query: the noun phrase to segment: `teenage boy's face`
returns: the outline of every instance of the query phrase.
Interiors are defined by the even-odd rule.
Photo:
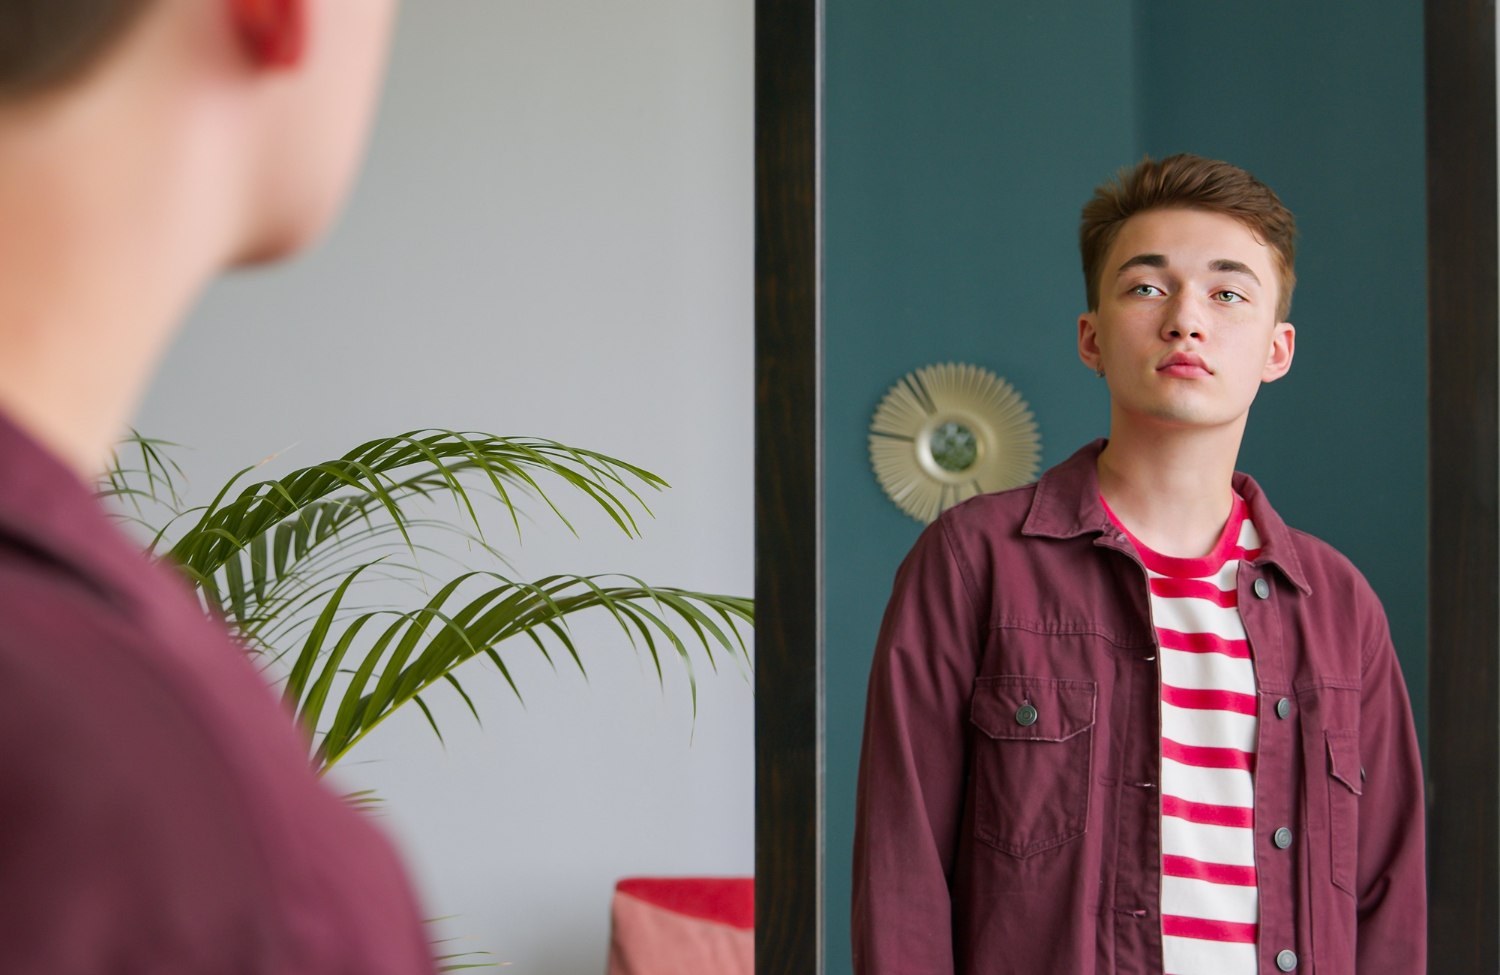
[[[1114,410],[1142,420],[1179,427],[1213,427],[1242,423],[1261,384],[1284,376],[1292,362],[1295,332],[1291,324],[1275,320],[1279,286],[1274,252],[1239,221],[1218,213],[1183,208],[1140,213],[1125,222],[1104,263],[1098,309],[1079,318],[1079,352],[1086,366],[1104,369]]]

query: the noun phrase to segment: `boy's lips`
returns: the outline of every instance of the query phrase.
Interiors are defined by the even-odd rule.
[[[1174,377],[1185,378],[1192,378],[1212,375],[1213,372],[1200,357],[1193,353],[1177,352],[1166,357],[1157,367],[1157,371]]]

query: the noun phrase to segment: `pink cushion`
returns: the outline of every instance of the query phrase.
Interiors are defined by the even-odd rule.
[[[629,878],[618,882],[612,906],[612,933],[607,975],[754,975],[753,928],[754,894],[752,878]]]

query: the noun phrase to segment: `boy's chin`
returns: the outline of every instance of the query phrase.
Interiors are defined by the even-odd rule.
[[[1145,425],[1177,429],[1209,429],[1220,428],[1231,424],[1243,417],[1248,407],[1243,408],[1233,405],[1197,397],[1177,397],[1170,399],[1159,399],[1129,406],[1122,412],[1136,417]]]

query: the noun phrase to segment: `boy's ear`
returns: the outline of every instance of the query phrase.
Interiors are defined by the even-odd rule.
[[[258,68],[281,69],[297,67],[302,61],[307,39],[307,5],[312,0],[226,0],[233,25],[247,53]]]
[[[1295,350],[1295,328],[1291,323],[1283,322],[1276,324],[1262,378],[1262,382],[1271,382],[1284,376],[1290,369]]]
[[[1101,369],[1102,354],[1098,344],[1097,332],[1094,319],[1095,312],[1090,311],[1079,316],[1078,323],[1078,349],[1080,360],[1091,369],[1097,372]]]

